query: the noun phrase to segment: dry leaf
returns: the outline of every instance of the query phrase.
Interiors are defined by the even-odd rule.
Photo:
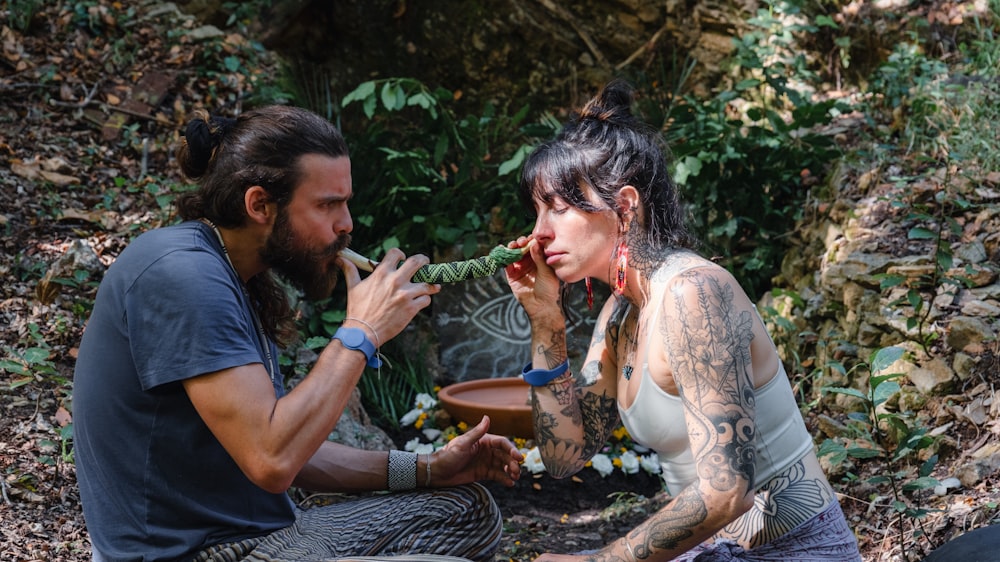
[[[56,421],[60,427],[64,427],[70,423],[72,423],[72,416],[64,407],[60,406],[57,410],[54,417]]]
[[[41,170],[39,173],[43,179],[59,186],[71,185],[80,183],[76,177],[66,175],[58,173]]]

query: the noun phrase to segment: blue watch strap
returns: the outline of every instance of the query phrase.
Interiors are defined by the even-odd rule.
[[[533,386],[543,386],[567,372],[569,367],[568,359],[555,368],[550,370],[542,369],[531,369],[531,363],[529,363],[522,369],[521,377],[524,381]]]
[[[344,347],[348,349],[360,351],[366,356],[366,365],[373,368],[378,368],[382,366],[382,362],[378,355],[375,345],[367,338],[367,334],[363,330],[358,328],[339,327],[331,339],[339,340]]]

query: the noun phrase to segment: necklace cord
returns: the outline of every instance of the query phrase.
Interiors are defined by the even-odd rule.
[[[245,296],[248,300],[248,304],[255,327],[258,333],[259,342],[263,348],[267,361],[267,370],[272,383],[276,383],[276,371],[271,351],[270,341],[265,334],[262,323],[252,302],[250,302],[250,296],[246,286],[243,282],[231,259],[227,247],[219,229],[212,221],[206,218],[202,218],[201,221],[210,227],[215,233],[222,248],[224,257],[235,275]]]

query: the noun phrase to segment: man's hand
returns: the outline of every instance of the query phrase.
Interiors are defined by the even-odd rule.
[[[405,256],[398,248],[387,251],[384,259],[374,269],[371,275],[362,280],[355,264],[342,257],[337,259],[345,278],[348,294],[347,317],[364,320],[377,334],[379,344],[383,344],[399,334],[422,309],[430,305],[432,296],[441,290],[440,284],[416,283],[409,281],[418,269],[429,262],[429,257],[422,255],[414,255],[404,261]]]
[[[509,487],[513,486],[520,476],[523,456],[509,440],[503,437],[487,433],[489,426],[489,418],[485,416],[479,424],[450,441],[445,447],[432,455],[432,471],[431,484],[435,487],[439,487],[463,484],[484,480],[493,480]]]

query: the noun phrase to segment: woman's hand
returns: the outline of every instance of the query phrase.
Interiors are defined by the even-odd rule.
[[[539,316],[555,313],[562,319],[560,303],[560,282],[553,269],[546,264],[544,250],[540,243],[533,243],[524,258],[505,268],[505,273],[512,292],[532,321]],[[520,237],[508,246],[512,248],[523,248],[533,241],[530,237]]]
[[[431,484],[435,487],[449,486],[469,483],[489,479],[511,488],[519,478],[524,457],[507,438],[487,433],[490,421],[485,415],[480,423],[463,434],[456,437],[443,448],[432,455],[431,474]]]

